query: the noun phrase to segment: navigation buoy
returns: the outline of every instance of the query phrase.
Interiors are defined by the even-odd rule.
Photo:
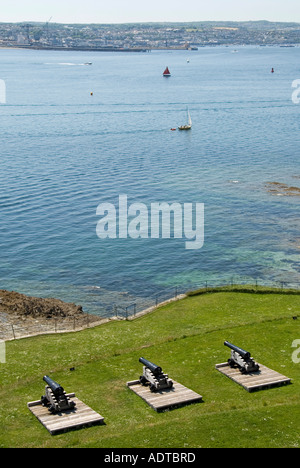
[[[272,68],[271,71],[271,73],[274,73],[274,68]]]

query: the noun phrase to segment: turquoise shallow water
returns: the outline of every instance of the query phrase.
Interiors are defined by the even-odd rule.
[[[154,297],[157,292],[177,285],[183,290],[209,283],[258,281],[263,284],[300,285],[299,262],[300,232],[299,197],[280,196],[267,191],[266,182],[277,182],[300,187],[299,147],[300,107],[292,102],[292,81],[300,78],[300,48],[240,47],[236,53],[230,47],[193,50],[155,52],[143,54],[0,50],[0,78],[6,82],[6,104],[0,104],[1,137],[0,248],[0,288],[15,290],[28,294],[55,297],[82,304],[87,311],[103,314],[102,308]],[[98,204],[105,202],[117,205],[119,194],[127,194],[129,204],[140,202],[149,207],[152,202],[205,203],[205,241],[202,250],[185,250],[185,239],[99,239],[96,234]],[[189,133],[169,130],[185,122],[188,105],[194,125]],[[161,74],[167,64],[173,76],[165,80]]]

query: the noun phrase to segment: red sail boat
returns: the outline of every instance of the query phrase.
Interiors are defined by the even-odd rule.
[[[167,77],[171,76],[171,74],[168,67],[167,66],[164,72],[163,71],[163,76]]]

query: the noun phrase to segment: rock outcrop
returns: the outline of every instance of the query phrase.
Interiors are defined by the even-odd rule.
[[[45,318],[49,319],[54,318],[62,318],[78,316],[84,314],[81,306],[71,303],[67,303],[57,299],[32,297],[12,291],[0,290],[0,310],[8,314],[14,314],[21,316],[35,318]]]

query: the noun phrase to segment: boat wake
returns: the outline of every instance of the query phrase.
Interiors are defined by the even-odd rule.
[[[64,62],[58,62],[60,63],[54,62],[50,63],[45,63],[45,65],[52,65],[69,66],[83,66],[92,65],[92,63],[91,62],[81,63]]]

